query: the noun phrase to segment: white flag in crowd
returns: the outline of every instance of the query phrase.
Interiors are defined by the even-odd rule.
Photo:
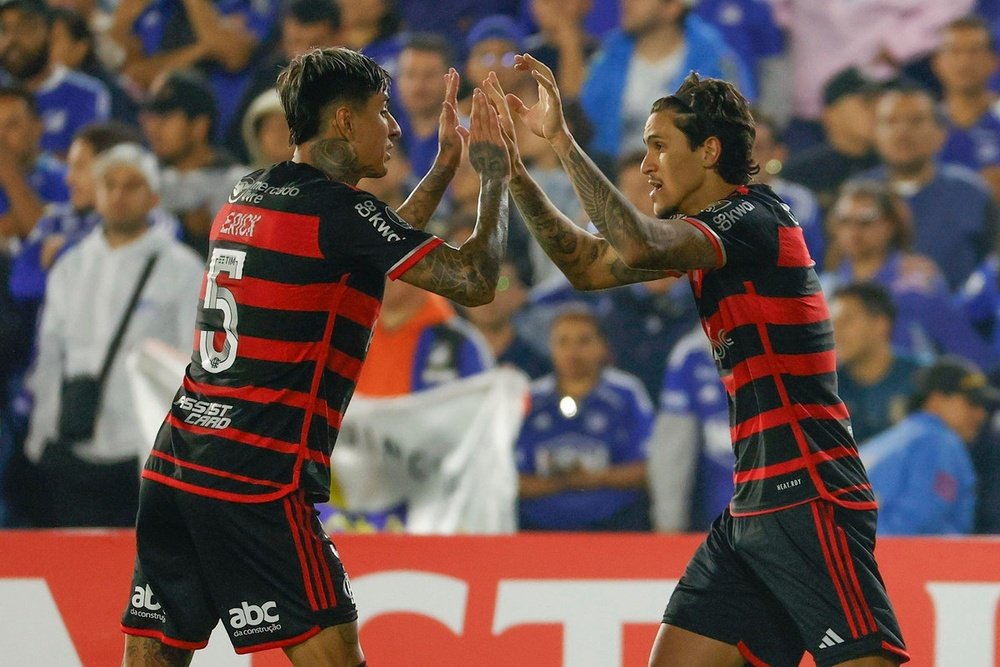
[[[517,370],[499,368],[421,392],[395,398],[368,398],[356,394],[347,410],[332,458],[334,481],[331,505],[318,508],[329,529],[359,530],[359,520],[369,530],[398,529],[420,534],[501,533],[516,531],[516,500],[518,481],[512,450],[522,423],[529,379]],[[189,357],[158,341],[148,341],[128,357],[127,364],[142,431],[140,459],[145,458],[180,383]]]

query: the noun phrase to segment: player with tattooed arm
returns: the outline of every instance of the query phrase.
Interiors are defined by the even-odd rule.
[[[876,503],[852,437],[848,413],[836,393],[835,357],[827,307],[800,229],[790,210],[767,186],[752,184],[754,124],[745,99],[728,83],[691,74],[674,94],[656,100],[644,128],[646,155],[640,167],[649,182],[654,217],[640,212],[608,181],[573,139],[563,117],[558,88],[550,70],[530,55],[515,56],[515,68],[532,74],[539,86],[539,101],[531,107],[501,90],[494,76],[484,82],[507,136],[513,137],[512,115],[550,143],[571,180],[581,202],[603,237],[587,234],[554,208],[512,151],[511,194],[535,237],[577,288],[598,289],[656,277],[667,271],[686,272],[728,396],[732,437],[736,460],[734,496],[689,564],[669,602],[649,660],[650,667],[796,666],[807,649],[820,667],[886,667],[909,660],[874,555]]]
[[[454,69],[445,77],[446,95],[440,118],[438,155],[429,173],[397,211],[355,186],[361,178],[382,178],[401,130],[388,110],[389,76],[374,60],[346,48],[316,49],[295,58],[279,75],[277,87],[295,148],[294,159],[244,176],[214,220],[190,363],[143,471],[136,531],[137,553],[130,600],[122,619],[126,667],[189,664],[194,650],[204,647],[220,618],[238,654],[280,647],[296,667],[359,667],[366,663],[358,638],[357,612],[347,576],[336,549],[317,519],[314,503],[329,499],[331,451],[365,357],[387,277],[408,282],[471,307],[492,301],[506,247],[510,162],[497,115],[482,90],[475,90],[469,131],[459,127],[455,99],[459,81]],[[460,162],[464,142],[480,181],[478,220],[470,238],[458,249],[422,230]]]

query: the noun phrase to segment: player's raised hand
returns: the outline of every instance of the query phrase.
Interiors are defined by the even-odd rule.
[[[486,95],[482,89],[476,88],[473,94],[473,103],[470,127],[469,159],[473,167],[483,180],[490,179],[505,179],[511,176],[511,164],[509,156],[509,147],[503,135],[496,109],[490,105]]]
[[[457,169],[461,161],[464,148],[469,139],[469,131],[460,125],[457,107],[457,93],[459,86],[459,74],[454,68],[450,68],[445,77],[446,92],[439,118],[439,142],[437,164],[452,169]]]
[[[491,71],[483,82],[483,89],[491,106],[497,111],[501,129],[508,147],[508,151],[512,166],[516,168],[520,165],[521,160],[517,144],[513,118],[503,89],[495,72]]]
[[[538,84],[538,102],[529,107],[513,93],[506,96],[510,109],[538,136],[551,140],[570,134],[563,114],[560,94],[552,70],[529,54],[515,55],[514,70],[529,72]]]

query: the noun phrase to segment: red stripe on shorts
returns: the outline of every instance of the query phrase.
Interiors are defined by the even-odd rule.
[[[826,540],[823,522],[816,502],[809,504],[812,511],[819,541],[828,570],[832,582],[839,598],[853,638],[857,638],[859,635],[844,591],[838,576],[831,551]]]
[[[853,559],[851,556],[846,538],[846,532],[840,527],[836,525],[836,532],[839,538],[843,552],[845,556],[845,562],[850,583],[854,590],[857,598],[859,607],[863,615],[863,619],[867,622],[868,632],[877,632],[878,628],[864,594],[855,570]],[[832,523],[834,513],[832,505],[829,509]]]
[[[290,499],[286,496],[283,501],[286,517],[288,521],[300,564],[300,568],[303,579],[303,583],[311,608],[315,611],[319,609],[317,602],[310,583],[305,553],[301,542]]]

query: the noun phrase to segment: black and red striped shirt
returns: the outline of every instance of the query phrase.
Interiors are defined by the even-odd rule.
[[[694,216],[683,218],[707,235],[719,254],[721,268],[689,273],[704,330],[712,344],[714,356],[728,394],[731,435],[736,457],[732,514],[739,515],[772,511],[821,497],[849,508],[874,509],[875,501],[852,435],[847,409],[837,394],[836,359],[828,308],[800,229],[789,209],[766,185],[743,187]]]
[[[212,224],[207,268],[202,287],[191,361],[143,472],[144,478],[194,493],[237,502],[272,501],[300,488],[311,501],[327,500],[330,486],[330,454],[365,357],[380,307],[386,275],[395,280],[441,242],[439,238],[406,225],[386,204],[364,191],[327,179],[321,171],[307,165],[286,161],[242,178]]]

